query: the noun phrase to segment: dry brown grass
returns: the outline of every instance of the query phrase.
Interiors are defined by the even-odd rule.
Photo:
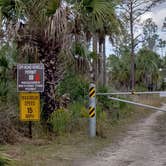
[[[17,131],[15,127],[17,127],[14,124],[14,120],[16,117],[16,116],[13,110],[12,111],[12,106],[11,108],[7,106],[6,106],[1,103],[0,112],[0,144],[8,144],[6,143],[13,144],[19,141],[20,135],[18,131]]]

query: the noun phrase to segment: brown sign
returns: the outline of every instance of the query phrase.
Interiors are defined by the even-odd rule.
[[[44,65],[42,64],[18,64],[17,67],[17,90],[20,92],[43,92],[44,90]]]

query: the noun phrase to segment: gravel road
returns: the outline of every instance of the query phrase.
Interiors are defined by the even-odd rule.
[[[166,166],[166,134],[164,134],[159,132],[163,132],[163,130],[159,130],[162,128],[162,124],[160,122],[159,118],[163,116],[166,116],[166,113],[160,112],[154,112],[146,119],[142,120],[138,123],[130,127],[125,138],[122,139],[122,141],[118,143],[118,146],[113,144],[109,147],[105,148],[102,152],[100,152],[94,157],[86,161],[87,162],[83,161],[78,165],[82,166],[86,166],[84,165],[91,166]],[[164,132],[166,133],[166,129],[164,127]],[[166,108],[166,104],[162,107]]]

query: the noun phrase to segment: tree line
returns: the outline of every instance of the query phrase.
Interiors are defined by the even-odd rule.
[[[18,63],[43,63],[45,67],[45,90],[42,95],[43,101],[43,118],[46,122],[51,114],[59,107],[59,103],[57,99],[57,88],[64,78],[69,69],[76,75],[79,74],[85,77],[87,81],[90,77],[98,86],[106,86],[107,82],[111,82],[117,88],[121,87],[125,89],[135,90],[135,85],[151,88],[154,84],[157,89],[160,77],[159,69],[164,67],[165,62],[165,58],[161,59],[156,52],[157,48],[161,49],[164,56],[165,41],[159,38],[157,31],[157,27],[151,18],[145,21],[143,28],[143,36],[135,34],[135,26],[139,21],[140,16],[147,12],[155,5],[163,1],[157,0],[148,0],[144,1],[136,0],[51,0],[18,0],[0,0],[1,23],[0,40],[1,44],[0,57],[1,79],[0,86],[0,94],[5,99],[8,92],[9,84],[12,80],[16,81],[16,76],[15,65]],[[106,58],[106,37],[109,37],[110,42],[115,46],[115,54]]]

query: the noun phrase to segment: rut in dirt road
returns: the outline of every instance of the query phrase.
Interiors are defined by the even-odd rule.
[[[153,130],[158,125],[162,125],[157,123],[157,118],[165,114],[164,112],[154,112],[151,116],[144,120],[130,127],[126,138],[124,138],[122,142],[120,142],[118,147],[113,145],[105,149],[101,152],[97,154],[97,156],[92,159],[82,163],[79,165],[98,166],[166,166],[166,144],[160,143],[162,139],[166,139],[164,138],[159,138],[159,134]]]

